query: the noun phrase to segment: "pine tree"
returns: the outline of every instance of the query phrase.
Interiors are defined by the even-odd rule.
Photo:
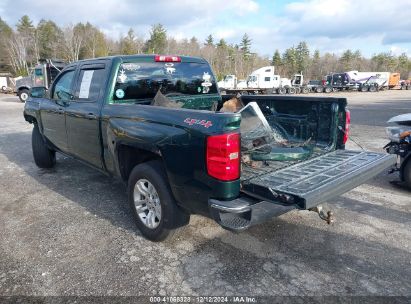
[[[31,34],[35,29],[32,22],[28,16],[26,15],[25,15],[21,17],[16,26],[19,33],[26,34]]]
[[[206,46],[214,46],[214,39],[212,35],[211,34],[207,36],[205,43]]]
[[[339,60],[342,65],[342,69],[345,71],[353,70],[354,68],[353,62],[354,60],[354,55],[352,51],[348,49],[349,50],[344,51],[342,55]]]
[[[129,55],[134,54],[138,53],[137,52],[135,41],[136,37],[135,36],[134,30],[131,28],[130,28],[126,36],[122,39],[121,38],[120,46],[120,50],[121,54]]]
[[[42,19],[37,26],[37,33],[39,48],[39,56],[44,59],[49,58],[55,58],[59,57],[58,51],[59,49],[59,43],[63,34],[61,30],[54,22],[50,20],[46,20]]]
[[[150,33],[150,38],[147,42],[147,52],[150,53],[164,53],[165,50],[167,45],[167,38],[166,29],[160,24],[155,24],[154,26],[153,24]]]
[[[286,50],[283,55],[282,61],[287,70],[286,69],[288,76],[290,76],[295,73],[298,72],[297,59],[297,52],[294,46],[293,47],[286,49]]]
[[[277,69],[282,65],[282,62],[280,53],[278,49],[277,48],[272,58],[272,62],[271,62],[273,66]]]
[[[295,50],[296,52],[296,64],[297,72],[301,72],[305,73],[309,65],[310,58],[309,51],[307,44],[304,40],[297,45],[297,46]]]
[[[248,33],[245,33],[242,38],[242,40],[240,44],[240,49],[242,52],[244,60],[248,60],[250,58],[251,52],[251,40],[247,34]]]

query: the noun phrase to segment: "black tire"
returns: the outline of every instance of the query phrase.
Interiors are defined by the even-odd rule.
[[[325,86],[324,92],[327,93],[331,93],[333,90],[333,88],[328,86],[326,88]]]
[[[303,87],[302,89],[302,93],[305,94],[307,94],[311,91],[310,88],[307,87]]]
[[[368,91],[368,87],[363,85],[362,87],[361,85],[360,91],[363,92],[367,92]]]
[[[286,93],[286,88],[280,87],[282,88],[278,88],[277,91],[278,94],[282,95]]]
[[[26,102],[27,98],[28,100],[29,94],[29,90],[25,89],[23,89],[18,92],[18,96],[21,102]]]
[[[296,94],[301,94],[302,90],[300,87],[296,87],[295,89],[296,93],[295,91]]]
[[[410,189],[411,189],[411,160],[409,160],[403,169],[403,170],[402,174],[405,185],[407,187]]]
[[[287,93],[290,94],[295,94],[296,93],[296,89],[292,87],[290,87],[287,89]]]
[[[170,239],[175,236],[180,227],[187,225],[191,216],[178,207],[172,193],[164,170],[161,161],[156,160],[144,163],[136,166],[130,174],[128,182],[128,200],[134,216],[136,224],[144,237],[152,241],[162,241],[167,238]],[[145,183],[146,180],[148,182],[153,186],[159,200],[156,204],[160,205],[161,214],[160,217],[156,223],[157,226],[153,228],[148,227],[143,221],[138,212],[134,200],[135,194],[135,189],[137,182],[141,182]],[[145,207],[148,214],[150,208],[147,203],[143,203]]]
[[[34,126],[32,133],[32,148],[34,160],[36,165],[40,168],[51,168],[55,166],[56,160],[56,156],[55,151],[49,149],[46,144],[39,130],[37,125]]]
[[[373,85],[372,84],[369,88],[369,91],[372,92],[376,92],[377,91],[377,87]]]
[[[323,88],[321,87],[316,87],[315,92],[318,93],[322,93],[323,92]]]

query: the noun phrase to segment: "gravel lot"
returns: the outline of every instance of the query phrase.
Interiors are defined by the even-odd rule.
[[[192,215],[190,224],[180,238],[172,243],[151,243],[143,238],[135,227],[126,200],[125,187],[121,182],[107,177],[71,159],[59,155],[56,169],[43,171],[35,166],[31,150],[31,127],[22,117],[23,104],[14,96],[0,95],[0,295],[127,295],[228,295],[258,296],[277,295],[285,296],[354,295],[399,295],[411,297],[411,191],[389,182],[397,180],[397,176],[384,173],[369,182],[328,203],[336,216],[336,222],[329,226],[314,213],[306,211],[294,211],[238,234],[225,231],[210,219]],[[387,118],[411,111],[411,91],[388,91],[375,93],[336,93],[332,96],[348,97],[352,116],[352,137],[367,149],[381,152],[386,141],[384,128]],[[350,142],[348,148],[359,149],[354,143]]]

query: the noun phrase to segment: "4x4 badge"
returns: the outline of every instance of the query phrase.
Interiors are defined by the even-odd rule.
[[[204,126],[206,128],[208,128],[213,125],[211,121],[202,120],[187,118],[183,121],[186,123],[190,125],[191,126],[195,124],[198,124]]]

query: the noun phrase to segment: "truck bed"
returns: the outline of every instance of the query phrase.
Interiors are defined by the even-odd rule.
[[[243,96],[242,100],[244,104],[255,101],[262,110],[271,108],[270,112],[265,110],[264,115],[269,123],[274,122],[278,124],[297,142],[308,141],[312,151],[311,155],[302,159],[287,161],[269,161],[242,163],[241,180],[241,191],[255,198],[287,205],[296,205],[303,209],[311,208],[326,200],[350,190],[363,183],[394,163],[396,159],[389,155],[373,152],[344,150],[339,127],[345,127],[345,113],[346,99],[273,96]]]

